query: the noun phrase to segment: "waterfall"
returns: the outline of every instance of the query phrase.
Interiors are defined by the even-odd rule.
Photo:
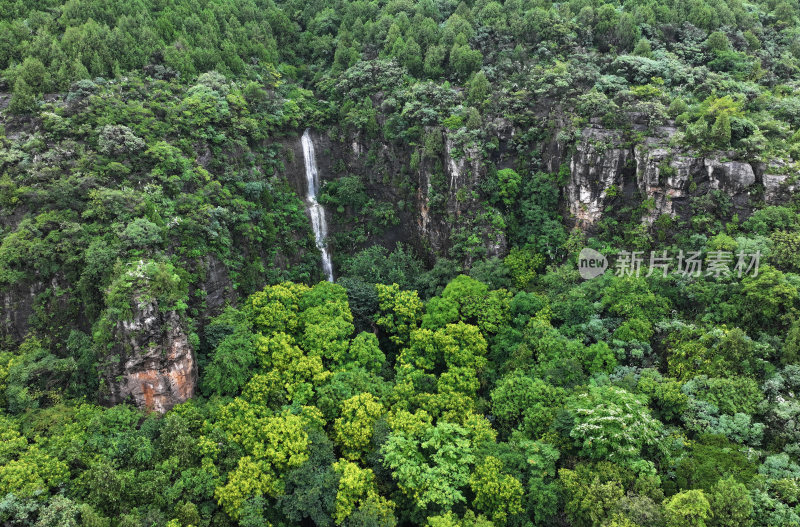
[[[308,128],[303,133],[301,140],[304,158],[307,187],[306,201],[315,237],[316,244],[321,253],[323,270],[328,281],[334,282],[332,262],[326,241],[327,235],[327,227],[324,208],[317,202],[317,193],[319,189],[319,178],[315,156],[314,146]]]

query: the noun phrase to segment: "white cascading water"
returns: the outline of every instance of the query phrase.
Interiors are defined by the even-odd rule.
[[[330,254],[326,244],[327,232],[327,226],[324,207],[319,204],[316,197],[319,189],[319,179],[315,156],[314,146],[308,128],[303,133],[301,140],[303,151],[307,184],[307,191],[306,200],[317,247],[321,252],[323,270],[328,281],[334,282],[333,269]]]

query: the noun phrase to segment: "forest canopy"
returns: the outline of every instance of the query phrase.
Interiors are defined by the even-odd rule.
[[[796,0],[565,1],[409,0],[7,0],[0,10],[0,525],[46,527],[395,527],[727,527],[800,526],[800,203],[795,194],[800,149],[800,8]],[[578,271],[577,253],[586,246],[609,258],[621,251],[760,255],[759,267],[747,274],[614,273],[584,281]],[[315,149],[336,282],[323,281],[319,246],[308,215],[306,165],[299,138],[306,129]],[[164,389],[132,393],[130,386],[165,378],[188,395],[161,407]],[[598,195],[594,209],[578,202],[585,193]]]

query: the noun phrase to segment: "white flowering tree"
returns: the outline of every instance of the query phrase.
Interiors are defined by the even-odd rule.
[[[655,445],[662,427],[662,423],[652,417],[645,401],[633,394],[621,388],[611,386],[589,387],[588,392],[577,395],[569,402],[569,407],[574,417],[574,424],[569,434],[579,449],[581,455],[597,461],[606,460],[629,465],[633,464],[641,458],[642,449],[647,446]]]

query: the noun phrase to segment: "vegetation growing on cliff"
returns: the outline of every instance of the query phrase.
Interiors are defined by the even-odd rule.
[[[573,1],[392,1],[152,0],[16,0],[0,4],[0,523],[10,526],[159,527],[287,526],[348,527],[709,526],[800,526],[800,208],[791,191],[780,205],[768,205],[763,179],[736,196],[688,177],[684,214],[654,216],[655,199],[614,185],[604,189],[610,203],[587,233],[566,212],[564,189],[572,175],[569,159],[587,126],[608,129],[620,140],[586,139],[595,153],[648,144],[648,137],[668,132],[654,185],[679,176],[672,159],[703,155],[769,166],[777,176],[791,174],[800,162],[800,24],[795,0]],[[111,350],[141,307],[156,306],[194,352],[199,370],[195,397],[159,416],[127,404],[99,407],[109,388],[108,364],[122,361]],[[762,254],[757,276],[678,275],[579,277],[574,256],[586,245],[608,256],[614,249]],[[318,254],[292,170],[292,138],[308,126],[324,139],[325,177],[319,200],[328,210],[337,283],[321,282]]]

